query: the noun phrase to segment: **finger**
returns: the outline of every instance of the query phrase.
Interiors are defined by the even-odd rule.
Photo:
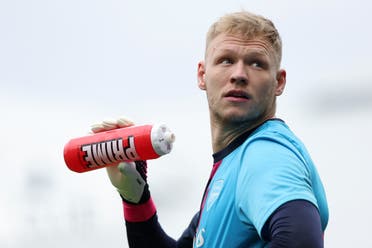
[[[105,130],[110,130],[115,129],[119,127],[118,124],[117,120],[115,119],[109,118],[111,119],[106,119],[102,122],[102,126],[103,126]]]
[[[118,165],[114,165],[116,166],[110,166],[106,167],[106,170],[108,175],[111,182],[115,187],[119,187],[122,179],[123,175],[120,171],[118,167]]]
[[[117,125],[120,127],[126,127],[133,126],[134,124],[131,120],[126,117],[122,117],[124,116],[120,117],[117,120]]]
[[[121,174],[123,174],[125,176],[129,175],[135,173],[133,172],[137,173],[135,164],[132,162],[121,162],[117,167]]]
[[[113,174],[120,173],[120,171],[118,167],[119,167],[119,164],[111,166],[109,166],[106,167],[106,170],[109,172],[107,173]]]
[[[106,130],[105,129],[103,125],[101,124],[103,123],[98,123],[91,125],[91,132],[96,133],[102,132]]]
[[[91,130],[93,133],[97,133],[101,132],[115,129],[119,127],[117,123],[117,120],[113,119],[109,118],[111,119],[106,119],[104,120],[100,123],[96,123],[92,125],[91,126]]]

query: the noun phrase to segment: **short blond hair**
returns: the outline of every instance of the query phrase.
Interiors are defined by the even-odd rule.
[[[213,24],[209,29],[207,34],[206,43],[206,52],[208,49],[208,47],[211,41],[219,35],[221,34],[236,35],[248,39],[253,39],[257,38],[262,39],[270,44],[273,48],[278,65],[279,67],[281,62],[282,54],[282,42],[278,31],[274,25],[272,21],[262,16],[258,15],[245,11],[241,11],[228,14],[223,16]]]

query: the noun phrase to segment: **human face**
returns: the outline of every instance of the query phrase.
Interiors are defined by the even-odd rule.
[[[286,71],[277,69],[279,66],[275,59],[275,54],[273,48],[265,41],[261,39],[252,39],[248,40],[238,36],[222,34],[211,41],[206,52],[205,61],[200,62],[198,66],[198,82],[199,88],[206,91],[211,117],[211,121],[240,124],[244,123],[251,124],[255,124],[265,120],[274,116],[275,112],[275,103],[276,97],[282,93],[285,85]]]

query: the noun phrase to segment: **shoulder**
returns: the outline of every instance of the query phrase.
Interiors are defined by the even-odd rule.
[[[300,140],[292,133],[284,122],[278,121],[270,121],[265,123],[261,126],[245,141],[240,150],[240,179],[246,182],[252,181],[256,183],[262,179],[263,181],[268,180],[272,177],[297,178],[298,180],[302,180],[309,176],[308,162],[307,158],[308,156],[304,147]]]
[[[274,121],[265,123],[256,130],[244,143],[241,148],[239,157],[240,165],[237,183],[238,186],[236,192],[237,206],[245,216],[243,217],[250,219],[255,226],[261,228],[264,222],[273,211],[282,204],[288,201],[298,199],[304,199],[316,204],[312,189],[309,168],[303,152],[302,144],[289,129],[284,123]]]
[[[310,157],[307,152],[305,147],[301,141],[290,129],[283,121],[274,119],[266,122],[254,131],[246,140],[243,144],[241,150],[244,160],[250,164],[259,164],[261,168],[261,164],[269,162],[284,163],[288,162],[287,160],[304,165],[307,164]]]
[[[298,138],[291,130],[287,124],[283,121],[278,119],[274,119],[267,121],[260,126],[250,135],[246,141],[247,144],[249,144],[256,140],[263,139],[261,140],[272,141],[282,143],[291,143],[295,145],[301,145],[302,147],[302,143]]]

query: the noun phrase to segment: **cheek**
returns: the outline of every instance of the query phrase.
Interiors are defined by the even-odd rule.
[[[218,85],[224,84],[228,82],[229,78],[231,73],[230,73],[229,69],[225,68],[211,68],[208,73],[207,77],[211,83]]]
[[[256,90],[257,93],[259,98],[267,100],[274,98],[275,98],[276,92],[276,85],[275,80],[270,80],[268,81],[264,82],[266,83],[259,84]]]
[[[214,88],[212,84],[212,87],[210,84],[208,88],[207,86],[206,93],[206,94],[208,101],[210,104],[216,102],[218,92],[217,94],[217,92]]]
[[[205,81],[205,87],[208,95],[216,95],[220,92],[221,92],[226,83],[225,84],[227,76],[222,73],[213,73],[215,74],[210,74],[206,76]]]
[[[217,105],[219,101],[221,94],[222,90],[220,89],[223,87],[219,86],[219,85],[217,81],[211,81],[214,79],[211,79],[206,81],[206,94],[209,106],[212,107]]]

